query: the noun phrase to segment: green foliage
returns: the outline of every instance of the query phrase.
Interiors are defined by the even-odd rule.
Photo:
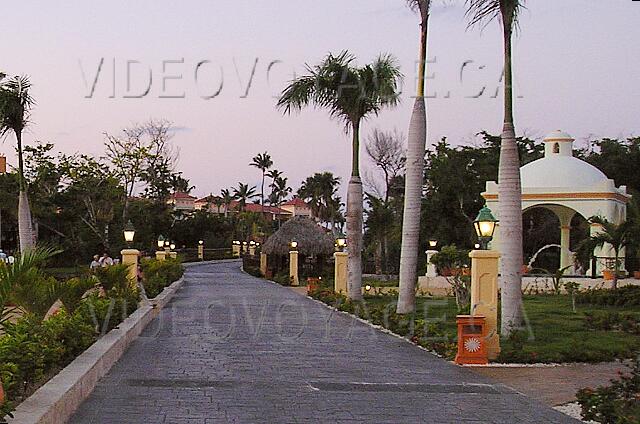
[[[58,295],[66,310],[69,314],[73,314],[74,312],[80,304],[83,296],[87,291],[94,287],[97,282],[96,278],[92,276],[88,276],[86,277],[78,277],[70,279],[65,282],[59,284]]]
[[[615,290],[600,288],[589,289],[579,292],[576,296],[576,303],[583,304],[609,306],[640,306],[640,286],[625,286]]]
[[[608,331],[615,330],[640,335],[640,314],[635,313],[621,313],[617,311],[597,311],[595,312],[585,312],[585,326],[590,329],[597,330],[604,330]]]
[[[584,388],[577,392],[576,397],[582,409],[582,415],[585,420],[590,420],[607,424],[634,424],[640,422],[640,402],[637,400],[640,392],[640,359],[636,356],[631,369],[631,373],[626,375],[621,373],[617,379],[611,380],[610,386],[602,386],[594,389],[590,388]]]
[[[445,328],[446,324],[442,321],[424,316],[420,317],[416,314],[396,314],[396,299],[382,296],[368,297],[361,301],[352,301],[342,294],[337,293],[325,287],[319,287],[317,290],[310,292],[310,296],[327,304],[341,311],[350,313],[408,339],[412,342],[450,359],[454,357],[457,348],[451,332]],[[425,316],[427,310],[425,307]]]
[[[141,263],[143,275],[143,283],[147,296],[150,298],[156,297],[167,286],[181,278],[184,272],[182,264],[178,260],[172,259],[167,259],[163,261],[159,261],[154,259],[144,259]]]

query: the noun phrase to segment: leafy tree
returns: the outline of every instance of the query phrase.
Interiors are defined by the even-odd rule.
[[[398,84],[401,74],[393,58],[389,55],[381,56],[372,63],[361,67],[354,66],[355,57],[345,50],[337,56],[330,54],[318,65],[314,67],[307,66],[308,74],[295,79],[283,92],[278,102],[278,107],[288,113],[299,110],[311,104],[327,109],[332,117],[344,122],[346,131],[352,131],[352,171],[348,189],[347,212],[347,227],[349,296],[353,299],[361,299],[362,273],[362,257],[363,193],[359,167],[360,128],[363,119],[371,115],[377,115],[383,107],[394,107],[398,102]]]
[[[430,0],[406,0],[409,7],[420,14],[420,45],[417,93],[409,126],[408,137],[408,145],[405,180],[404,211],[402,233],[402,244],[399,277],[399,296],[396,311],[400,314],[412,313],[415,308],[415,289],[417,282],[417,267],[419,243],[424,153],[427,133],[426,108],[424,95],[428,26],[431,2]]]
[[[18,219],[20,250],[31,249],[35,243],[35,237],[33,230],[27,190],[27,185],[24,172],[24,162],[23,153],[22,132],[29,122],[31,108],[35,103],[30,94],[31,84],[27,76],[17,76],[0,84],[0,137],[6,136],[8,132],[13,132],[17,142],[18,166],[19,184]]]
[[[466,0],[467,10],[471,25],[499,18],[502,25],[504,49],[504,122],[500,154],[500,162],[498,178],[499,188],[499,208],[501,240],[501,275],[502,279],[501,306],[501,335],[506,337],[521,327],[523,319],[521,283],[522,279],[521,273],[523,262],[522,224],[520,166],[517,149],[513,116],[512,39],[513,30],[517,27],[519,15],[524,5],[524,0]]]

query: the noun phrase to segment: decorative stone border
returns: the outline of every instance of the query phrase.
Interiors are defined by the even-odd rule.
[[[99,339],[56,375],[20,404],[13,413],[14,418],[7,418],[8,424],[58,424],[66,422],[80,405],[91,393],[99,381],[119,359],[129,346],[139,335],[147,325],[171,299],[184,282],[183,277],[167,287],[156,297],[140,307],[115,328]]]

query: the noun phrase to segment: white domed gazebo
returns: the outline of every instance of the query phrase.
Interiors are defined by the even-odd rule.
[[[560,222],[561,243],[560,268],[573,266],[573,260],[569,244],[572,217],[577,213],[586,219],[597,215],[617,224],[626,221],[626,206],[631,196],[627,194],[625,185],[616,189],[615,183],[596,167],[573,156],[573,137],[561,131],[554,131],[545,137],[545,157],[521,167],[522,201],[523,211],[538,207],[543,207],[555,213]],[[486,182],[486,191],[482,194],[493,213],[499,220],[498,197],[498,184],[494,181]],[[615,256],[610,247],[605,246],[594,253],[599,259],[596,271],[600,275],[603,264]],[[500,250],[500,241],[499,228],[497,228],[491,248]],[[596,224],[591,224],[591,234],[597,233],[601,228]]]

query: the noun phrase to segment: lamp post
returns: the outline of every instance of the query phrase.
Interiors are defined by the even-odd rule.
[[[232,243],[232,253],[233,257],[237,258],[240,257],[240,253],[241,245],[240,241],[236,240],[235,239]]]
[[[170,250],[169,255],[172,259],[176,259],[177,257],[177,252],[175,252],[176,244],[172,241],[170,244]]]
[[[298,250],[297,252],[298,245],[298,241],[292,240],[289,245],[290,249],[289,253],[290,275],[290,281],[292,286],[299,286],[298,265]]]
[[[127,265],[128,267],[128,274],[130,282],[133,286],[137,285],[138,269],[138,264],[139,250],[128,247],[129,248],[121,250],[122,260],[122,264]],[[135,238],[135,229],[130,220],[125,226],[123,230],[123,236],[129,247]]]
[[[201,261],[205,260],[204,259],[204,242],[203,240],[199,240],[198,243],[198,259]]]
[[[438,242],[436,239],[432,238],[428,240],[429,249],[425,251],[426,257],[426,272],[425,276],[429,278],[434,278],[438,276],[436,266],[431,262],[432,256],[438,253],[436,249]]]
[[[169,256],[170,250],[170,241],[167,239],[165,239],[164,244],[164,248],[166,256]]]
[[[157,240],[157,245],[158,249],[156,252],[156,259],[160,261],[162,261],[166,259],[166,253],[164,249],[164,247],[165,241],[164,236],[160,235]]]
[[[498,285],[498,262],[501,255],[498,251],[488,250],[488,244],[492,239],[496,224],[498,220],[494,217],[490,209],[485,205],[480,211],[474,223],[475,230],[478,237],[480,250],[474,250],[470,252],[471,264],[471,316],[477,315],[486,317],[486,348],[489,359],[496,359],[500,351],[500,342],[497,329]]]
[[[493,215],[490,209],[485,205],[479,212],[474,222],[475,230],[479,240],[481,249],[486,250],[488,249],[488,243],[492,240],[495,229],[495,226],[498,221]]]
[[[345,250],[347,243],[346,238],[343,236],[345,235],[340,235],[336,240],[335,246],[336,246],[338,252],[342,252]]]
[[[344,234],[340,234],[337,238],[335,243],[336,251],[334,254],[334,291],[337,293],[341,293],[347,295],[348,291],[347,280],[348,280],[347,263],[348,254],[345,250],[347,246],[347,241]]]
[[[123,230],[123,232],[124,238],[127,243],[128,246],[130,246],[134,239],[135,233],[135,229],[133,226],[132,222],[129,220],[125,226]]]
[[[252,256],[256,255],[255,254],[256,245],[255,241],[251,240],[249,243],[249,254]]]

